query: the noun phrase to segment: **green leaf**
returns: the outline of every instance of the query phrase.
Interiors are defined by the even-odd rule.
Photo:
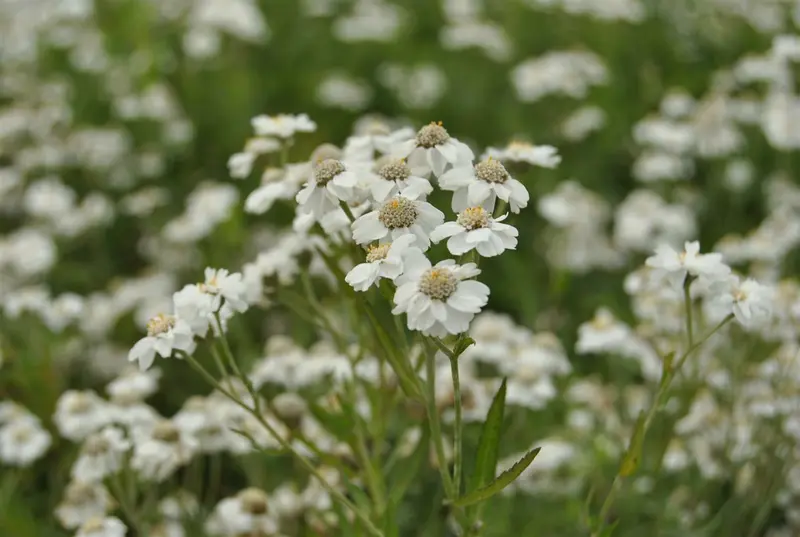
[[[507,384],[504,378],[495,396],[490,407],[481,432],[474,470],[467,490],[470,492],[478,490],[495,477],[498,455],[498,451],[504,414]]]
[[[645,432],[645,425],[646,415],[644,411],[641,411],[637,420],[635,428],[630,443],[620,466],[619,475],[625,477],[632,475],[637,470],[641,457],[642,448]]]
[[[454,505],[462,507],[484,501],[495,495],[513,482],[533,461],[542,448],[534,448],[528,452],[510,468],[504,472],[488,485],[478,489],[460,498],[454,502]]]
[[[465,337],[459,340],[456,345],[453,351],[456,357],[457,357],[464,353],[468,348],[476,343],[475,340],[470,337]]]
[[[429,452],[430,440],[430,435],[429,428],[425,427],[415,450],[409,457],[395,465],[393,472],[389,475],[388,484],[390,490],[389,505],[395,505],[400,503],[409,487],[415,479]]]
[[[328,411],[316,402],[311,401],[308,405],[310,411],[314,418],[322,424],[326,430],[339,440],[351,445],[353,438],[353,425],[343,413],[333,413]]]

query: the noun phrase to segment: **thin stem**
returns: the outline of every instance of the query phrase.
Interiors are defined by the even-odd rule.
[[[630,449],[639,449],[648,431],[657,412],[666,400],[672,382],[688,358],[713,335],[734,319],[732,314],[726,317],[700,340],[689,347],[677,361],[673,367],[665,368],[661,382],[644,420],[632,432],[625,455],[627,457]],[[598,528],[592,533],[593,537],[600,536],[607,525],[606,520],[624,480],[622,473],[622,464],[615,476],[610,489],[601,507],[598,519]]]
[[[687,275],[683,285],[686,323],[687,343],[687,349],[691,349],[694,345],[693,328],[693,309],[691,293],[691,285],[693,278]]]
[[[354,428],[356,441],[355,446],[356,455],[365,471],[367,484],[375,504],[375,511],[379,518],[382,516],[384,511],[386,502],[383,482],[372,461],[367,448],[363,424],[359,416],[355,416],[356,422]],[[355,402],[355,393],[353,384],[349,382],[348,392],[351,397],[353,402]]]
[[[449,357],[454,390],[455,421],[454,426],[454,463],[453,476],[455,491],[458,496],[460,494],[461,486],[462,462],[462,402],[460,380],[458,361],[458,357]]]
[[[352,223],[356,220],[349,205],[343,201],[341,203],[340,201],[340,206],[347,216],[350,222]]]
[[[436,399],[435,384],[436,380],[435,363],[435,349],[431,349],[429,344],[426,343],[428,350],[426,358],[426,395],[425,400],[432,442],[433,440],[439,468],[446,496],[450,501],[457,498],[454,484],[447,470],[447,462],[444,449],[441,427],[438,410],[436,404]]]
[[[144,529],[134,508],[130,504],[130,499],[124,490],[126,490],[121,480],[120,474],[115,474],[109,481],[110,488],[111,488],[119,505],[129,522],[136,531],[137,535],[145,535]]]
[[[382,532],[374,526],[369,517],[339,491],[327,482],[310,461],[301,454],[284,438],[275,429],[264,417],[261,413],[256,411],[231,394],[188,353],[181,353],[184,357],[210,384],[233,402],[253,416],[270,434],[279,444],[282,448],[292,454],[311,475],[315,477],[329,494],[335,499],[350,510],[365,526],[368,532],[375,537],[384,537]]]

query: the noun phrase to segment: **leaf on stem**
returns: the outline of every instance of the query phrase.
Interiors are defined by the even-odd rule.
[[[454,502],[454,505],[461,507],[467,506],[487,500],[511,484],[533,461],[542,448],[537,447],[529,451],[518,461],[510,468],[501,474],[487,486],[478,489],[460,498]]]
[[[504,378],[502,383],[495,396],[490,407],[481,432],[475,467],[467,490],[471,492],[478,490],[495,477],[501,431],[504,414],[507,384]]]
[[[646,413],[641,411],[637,420],[633,435],[620,466],[619,475],[626,478],[636,472],[640,462],[643,442],[646,430]]]
[[[411,483],[415,480],[419,471],[427,457],[429,452],[430,438],[430,433],[428,428],[423,428],[423,432],[420,438],[417,446],[413,453],[407,458],[394,467],[393,471],[388,478],[388,482],[390,491],[389,502],[390,506],[399,504],[402,500]]]

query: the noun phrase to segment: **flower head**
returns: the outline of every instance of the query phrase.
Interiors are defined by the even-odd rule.
[[[392,242],[371,245],[368,249],[366,256],[366,262],[357,265],[345,276],[345,281],[358,291],[365,291],[381,278],[387,278],[394,281],[403,271],[403,256],[408,248],[412,247],[417,238],[413,234],[402,235]]]
[[[393,151],[393,156],[397,158],[405,158],[411,170],[414,175],[423,177],[427,176],[432,172],[435,176],[440,177],[448,165],[454,166],[464,163],[470,163],[475,156],[466,145],[452,137],[441,123],[432,123],[419,129],[415,137],[397,144]]]
[[[474,165],[468,164],[454,167],[440,177],[439,185],[444,190],[453,191],[452,207],[455,212],[460,212],[470,207],[481,206],[488,211],[493,211],[497,198],[509,203],[512,212],[517,213],[528,204],[529,195],[523,184],[511,177],[507,170],[500,161],[491,157]]]
[[[483,257],[491,257],[496,256],[508,249],[516,249],[518,232],[515,227],[502,223],[506,216],[495,219],[482,206],[467,208],[459,214],[455,222],[447,222],[437,227],[431,234],[431,240],[436,243],[448,237],[447,247],[452,255],[461,255],[474,249]]]
[[[435,227],[444,221],[444,214],[432,205],[424,201],[411,199],[404,196],[396,196],[386,201],[378,208],[356,219],[352,226],[354,241],[359,244],[367,244],[374,241],[384,241],[398,238],[404,235],[413,234],[416,238],[415,246],[424,250],[428,248],[430,244],[429,236]]]
[[[141,370],[146,370],[151,366],[157,354],[165,358],[170,357],[176,349],[188,353],[193,352],[195,347],[192,330],[187,322],[172,315],[159,314],[148,321],[147,326],[147,336],[138,341],[131,349],[128,356],[129,361],[137,361]]]
[[[730,268],[722,262],[722,255],[717,253],[705,254],[699,254],[700,246],[698,241],[685,243],[684,250],[679,252],[667,245],[662,245],[656,248],[656,254],[646,259],[646,265],[655,269],[654,277],[665,277],[675,289],[680,288],[688,275],[701,278],[709,282],[721,280],[730,275]]]

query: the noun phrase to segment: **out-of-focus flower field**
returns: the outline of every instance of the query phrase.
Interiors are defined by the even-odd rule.
[[[792,537],[800,534],[800,257],[800,94],[800,3],[796,0],[0,0],[0,537],[235,537],[371,535],[525,537]]]

